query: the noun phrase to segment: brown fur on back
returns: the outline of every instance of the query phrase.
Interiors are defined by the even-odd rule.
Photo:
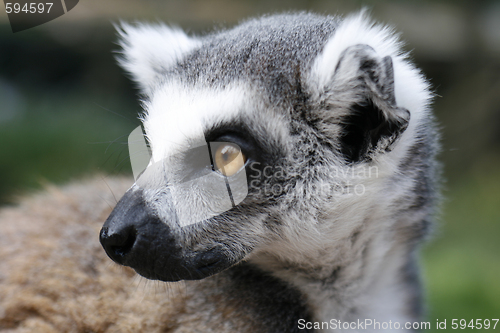
[[[216,282],[210,279],[199,282],[162,283],[147,281],[139,277],[133,270],[116,265],[107,258],[98,241],[99,230],[115,204],[115,197],[119,198],[131,184],[131,180],[102,178],[71,184],[61,188],[49,187],[44,192],[24,199],[15,207],[4,208],[0,214],[0,330],[7,332],[168,332],[233,332],[254,331],[249,325],[250,318],[242,318],[244,313],[235,309],[234,304],[221,302],[221,295],[216,292]]]

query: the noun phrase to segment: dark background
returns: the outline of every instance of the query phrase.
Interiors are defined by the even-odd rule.
[[[415,61],[431,81],[437,96],[433,107],[442,128],[443,149],[440,158],[445,167],[445,178],[443,212],[431,241],[424,248],[422,259],[429,306],[429,318],[434,328],[436,320],[453,319],[499,318],[500,314],[500,122],[500,1],[379,1],[333,1],[329,0],[283,1],[177,0],[173,1],[133,0],[83,0],[70,12],[54,21],[13,35],[1,5],[0,24],[0,205],[12,204],[17,196],[41,187],[46,183],[63,183],[72,179],[97,174],[106,175],[130,172],[126,141],[128,133],[140,123],[136,119],[140,106],[137,100],[137,92],[113,59],[113,51],[118,49],[112,23],[121,19],[129,21],[163,21],[180,26],[192,34],[204,33],[220,27],[229,27],[250,16],[293,10],[307,10],[327,14],[346,14],[367,6],[376,20],[391,24],[400,32]]]

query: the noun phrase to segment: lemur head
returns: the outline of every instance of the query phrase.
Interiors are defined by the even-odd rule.
[[[160,25],[122,25],[119,31],[123,53],[119,61],[139,86],[143,95],[144,113],[141,118],[151,153],[150,164],[119,202],[101,229],[100,240],[108,255],[116,262],[133,268],[146,278],[168,281],[205,278],[238,263],[266,253],[282,260],[293,262],[318,255],[325,245],[349,236],[369,215],[395,204],[396,198],[410,197],[410,185],[399,190],[386,191],[391,182],[412,183],[399,170],[417,136],[419,120],[424,118],[429,97],[426,83],[401,52],[399,44],[389,29],[371,24],[362,13],[343,19],[303,14],[264,17],[246,22],[232,29],[213,33],[203,37],[190,37],[180,30]]]

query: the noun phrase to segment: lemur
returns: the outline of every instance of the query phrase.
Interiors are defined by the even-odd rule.
[[[107,255],[116,263],[133,268],[140,276],[168,284],[183,280],[184,301],[175,300],[181,309],[172,317],[165,313],[153,331],[172,332],[297,332],[377,331],[395,328],[414,330],[404,324],[422,319],[422,293],[417,262],[419,246],[432,225],[438,193],[439,166],[436,161],[438,135],[430,107],[432,95],[427,81],[411,62],[392,29],[372,23],[364,12],[344,18],[302,13],[271,15],[249,20],[233,28],[193,37],[179,29],[160,24],[121,24],[118,28],[122,50],[118,61],[140,87],[143,105],[142,122],[151,158],[102,226],[99,239]]]

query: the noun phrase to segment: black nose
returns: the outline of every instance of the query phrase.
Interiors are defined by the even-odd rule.
[[[130,190],[120,200],[104,224],[99,234],[100,242],[108,256],[114,261],[120,264],[130,266],[137,261],[142,262],[144,244],[140,245],[142,238],[142,244],[146,240],[150,239],[155,228],[153,222],[157,220],[153,217],[144,202],[142,191],[138,190]]]
[[[116,262],[120,264],[124,264],[125,258],[131,251],[136,241],[137,237],[137,231],[135,227],[131,226],[129,226],[116,230],[110,231],[108,227],[102,227],[99,238],[102,245],[109,257]]]

